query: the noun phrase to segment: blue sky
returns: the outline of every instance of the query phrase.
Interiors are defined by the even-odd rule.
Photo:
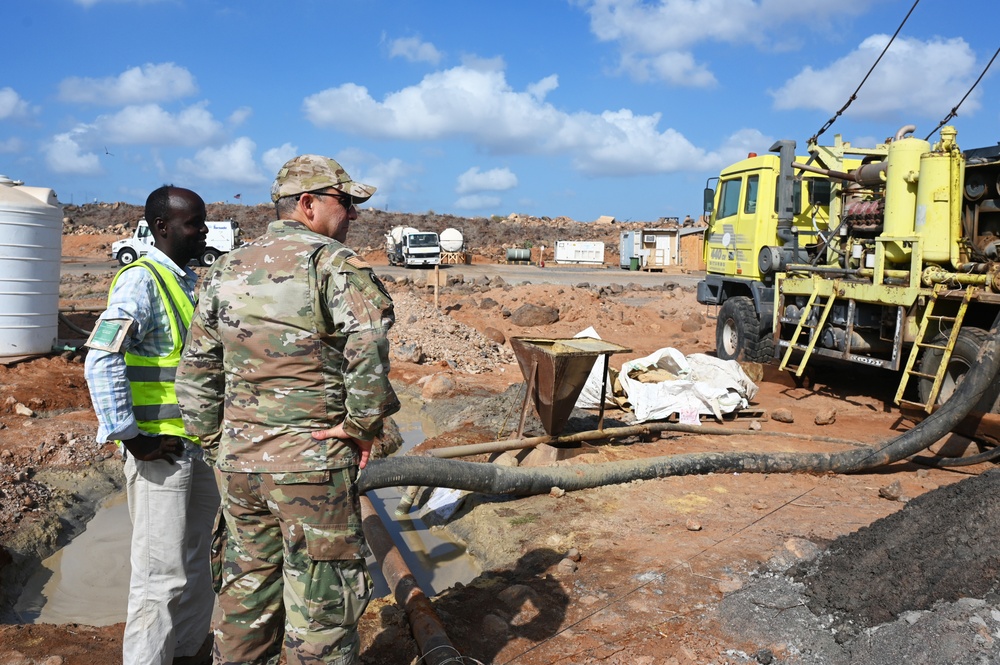
[[[276,169],[296,153],[319,153],[337,158],[355,179],[380,188],[369,205],[390,211],[485,216],[515,213],[590,221],[603,214],[637,222],[699,213],[706,178],[751,151],[764,153],[777,138],[794,138],[801,147],[847,100],[913,3],[909,0],[519,0],[500,2],[449,0],[239,0],[9,0],[4,7],[3,68],[0,72],[0,173],[33,186],[54,188],[63,204],[97,200],[142,203],[149,191],[167,182],[195,189],[208,201],[266,202]],[[911,122],[923,138],[966,93],[1000,44],[994,24],[995,0],[922,0],[855,102],[823,138],[839,133],[856,145],[871,145]],[[999,61],[960,109],[954,123],[963,148],[991,145],[1000,140]]]

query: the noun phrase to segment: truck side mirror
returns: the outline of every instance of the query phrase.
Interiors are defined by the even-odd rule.
[[[714,189],[708,187],[704,189],[703,196],[703,208],[706,213],[712,213],[714,209],[714,197],[715,193]]]

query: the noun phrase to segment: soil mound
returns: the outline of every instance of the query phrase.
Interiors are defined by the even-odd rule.
[[[810,609],[817,615],[830,614],[835,616],[838,630],[849,634],[894,620],[907,611],[930,610],[938,601],[953,602],[966,597],[983,598],[997,591],[1000,568],[1000,469],[991,471],[925,494],[909,502],[904,509],[834,541],[824,554],[810,564],[801,564],[788,572],[805,585]]]

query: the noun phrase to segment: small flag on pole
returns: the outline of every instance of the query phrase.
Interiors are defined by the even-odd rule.
[[[241,199],[241,194],[237,193],[239,194],[234,195],[234,197],[233,198],[237,200]]]

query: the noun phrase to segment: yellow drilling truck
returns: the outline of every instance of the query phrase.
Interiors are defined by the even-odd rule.
[[[710,224],[705,243],[706,278],[698,284],[698,302],[717,307],[717,355],[725,359],[780,360],[780,366],[801,377],[810,360],[818,357],[902,371],[895,402],[930,410],[952,393],[958,380],[974,362],[1000,304],[1000,146],[960,151],[954,126],[943,126],[936,144],[912,136],[915,126],[908,125],[874,148],[857,148],[837,136],[832,147],[810,143],[804,156],[795,156],[795,141],[777,141],[767,155],[753,155],[723,170],[705,189],[705,208]],[[999,386],[981,402],[977,410],[989,412],[996,404]]]

